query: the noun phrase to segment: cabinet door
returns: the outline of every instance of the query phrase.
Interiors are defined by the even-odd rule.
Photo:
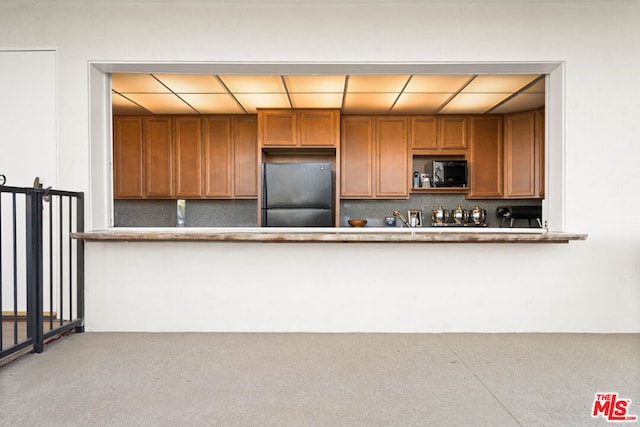
[[[460,116],[439,116],[439,142],[440,148],[444,150],[453,149],[459,150],[467,148],[466,117]]]
[[[175,161],[175,195],[180,198],[183,197],[199,197],[203,195],[202,156],[201,119],[197,117],[180,117],[174,119],[174,139]]]
[[[144,193],[143,137],[143,122],[142,117],[115,117],[114,123],[113,160],[114,188],[114,198],[136,198],[143,197]]]
[[[376,121],[376,184],[375,193],[376,197],[392,197],[396,198],[400,197],[404,198],[408,197],[408,120],[404,117],[378,117]]]
[[[545,192],[545,109],[536,111],[536,142],[537,146],[536,151],[536,172],[538,175],[536,182],[538,186],[536,191],[538,198],[544,198]]]
[[[416,116],[411,118],[411,149],[419,149],[436,150],[438,147],[438,138],[437,127],[438,121],[436,116]]]
[[[205,196],[212,197],[229,197],[232,195],[231,184],[231,176],[232,172],[231,165],[232,134],[231,121],[230,117],[220,116],[222,117],[208,117],[204,119],[204,147],[205,169]]]
[[[172,132],[172,119],[169,117],[149,117],[144,119],[145,161],[145,179],[146,183],[145,196],[152,197],[164,198],[173,197],[173,165]]]
[[[536,146],[535,141],[535,113],[531,112],[514,114],[505,116],[505,198],[530,198],[537,197],[536,188],[536,179],[537,175],[535,169],[536,164],[535,160],[536,156],[535,150]]]
[[[503,122],[501,116],[478,116],[470,118],[469,171],[469,189],[468,198],[501,198],[503,194],[503,140],[502,136]]]
[[[342,122],[341,155],[341,196],[345,198],[362,198],[373,197],[372,175],[373,169],[373,119],[369,117],[357,117],[343,117]]]
[[[272,146],[295,146],[297,142],[296,136],[297,132],[296,123],[296,113],[292,110],[279,110],[275,111],[260,111],[258,114],[259,125],[261,129],[261,145],[267,147]]]
[[[337,111],[315,110],[303,110],[298,112],[299,138],[299,146],[328,147],[335,147],[339,136],[339,115]]]
[[[234,121],[233,169],[234,189],[234,197],[243,198],[252,198],[257,197],[257,173],[258,169],[257,158],[257,121],[255,117],[249,117],[245,118],[236,118]]]

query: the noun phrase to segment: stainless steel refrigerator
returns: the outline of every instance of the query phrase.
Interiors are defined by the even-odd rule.
[[[330,162],[315,162],[313,163],[264,163],[262,169],[262,225],[269,227],[330,227],[334,225],[334,180]]]

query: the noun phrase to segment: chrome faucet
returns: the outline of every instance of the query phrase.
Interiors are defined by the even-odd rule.
[[[403,222],[406,227],[410,227],[410,226],[407,221],[407,220],[398,210],[394,210],[393,215],[399,217],[402,222]]]

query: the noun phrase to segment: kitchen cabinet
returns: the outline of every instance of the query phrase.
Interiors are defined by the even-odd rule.
[[[474,116],[469,119],[470,137],[468,163],[469,161],[469,192],[467,198],[473,199],[502,198],[504,193],[503,188],[504,177],[503,170],[503,123],[502,116],[494,115]]]
[[[114,132],[113,157],[114,181],[114,196],[116,199],[125,198],[138,198],[143,197],[144,193],[143,126],[143,121],[142,117],[115,117],[113,126]]]
[[[410,120],[410,147],[413,152],[419,155],[465,155],[468,147],[467,138],[467,124],[468,118],[465,116],[453,116],[446,115],[442,116],[413,116]]]
[[[255,116],[208,116],[204,121],[205,181],[205,197],[236,198],[257,198],[257,122]]]
[[[144,148],[145,170],[145,190],[144,195],[147,197],[170,198],[174,196],[174,176],[172,130],[172,117],[146,117],[143,119],[144,125]]]
[[[408,119],[404,117],[377,117],[350,116],[342,118],[341,158],[341,198],[408,198]]]
[[[258,115],[259,140],[261,147],[305,147],[312,148],[337,147],[340,133],[340,110],[307,109],[309,110],[259,110]]]
[[[175,167],[175,196],[179,198],[198,197],[202,195],[203,187],[203,181],[201,119],[198,117],[179,117],[174,119],[174,145]]]
[[[504,128],[505,136],[504,140],[505,170],[505,198],[542,198],[544,193],[544,186],[541,179],[543,158],[542,145],[539,136],[541,132],[537,124],[540,120],[540,114],[535,111],[505,115],[504,120]]]

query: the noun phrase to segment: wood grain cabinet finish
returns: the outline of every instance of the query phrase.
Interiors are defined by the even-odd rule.
[[[502,116],[474,116],[469,119],[470,136],[469,151],[469,188],[468,199],[502,198],[504,193],[503,188],[504,177],[503,170],[503,123]]]
[[[144,178],[143,121],[142,117],[115,117],[113,126],[114,134],[113,154],[114,196],[116,199],[127,198],[140,198],[144,196]]]
[[[256,116],[241,117],[235,117],[233,123],[233,196],[237,198],[257,198],[258,169],[257,156],[257,120]]]
[[[336,147],[339,140],[340,130],[340,115],[339,110],[308,109],[310,110],[259,110],[258,115],[259,138],[261,147]]]
[[[505,140],[505,198],[540,198],[542,194],[540,184],[540,176],[542,168],[542,158],[540,141],[537,137],[536,112],[525,112],[515,114],[505,115]]]
[[[143,119],[144,123],[145,195],[146,197],[165,198],[170,198],[174,196],[174,176],[172,130],[172,119],[169,117],[149,117]]]
[[[467,118],[464,116],[439,116],[439,148],[442,150],[463,150],[467,148],[467,124],[466,126]]]
[[[408,119],[404,117],[377,117],[376,122],[376,156],[375,173],[376,179],[375,196],[379,198],[405,198],[409,197],[408,176]]]
[[[404,117],[377,117],[350,116],[342,118],[341,162],[341,198],[408,198],[408,119]]]
[[[230,118],[222,116],[211,116],[205,118],[203,122],[203,132],[205,183],[204,197],[232,197],[232,166],[231,162],[232,150],[232,123]]]
[[[411,141],[411,149],[426,150],[438,150],[438,120],[437,116],[413,116],[410,121],[411,135],[410,137]]]
[[[373,139],[374,117],[351,116],[342,118],[341,129],[341,198],[373,198],[373,151],[374,143]]]
[[[175,196],[179,198],[200,197],[203,191],[202,142],[202,120],[198,117],[180,117],[174,119],[174,148],[175,170]]]

